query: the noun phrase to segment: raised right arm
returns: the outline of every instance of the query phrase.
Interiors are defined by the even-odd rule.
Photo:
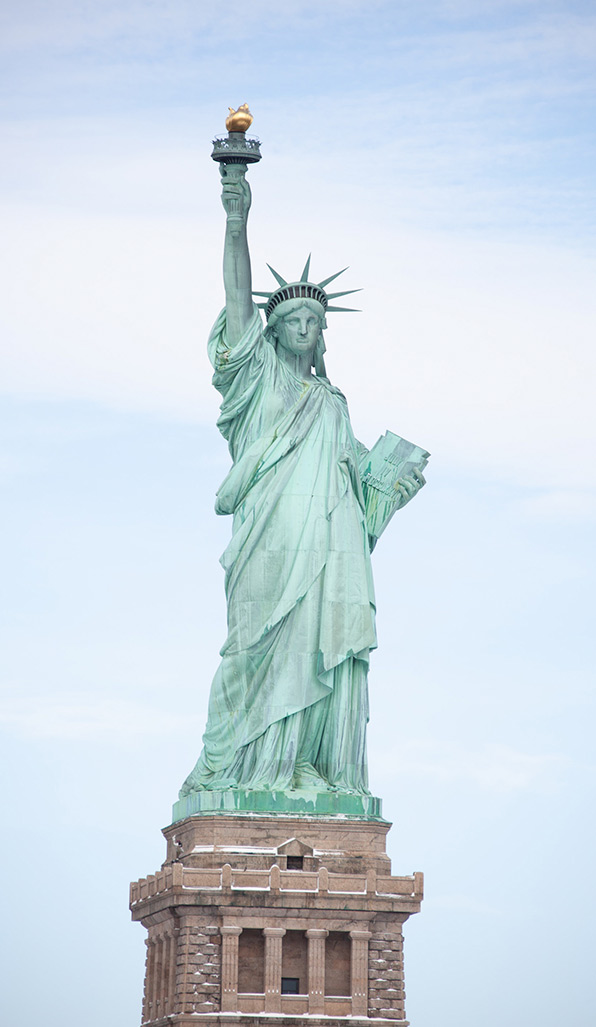
[[[223,268],[226,303],[227,327],[227,342],[231,346],[238,342],[246,330],[253,315],[252,284],[251,269],[247,238],[247,220],[251,202],[250,188],[245,178],[246,165],[220,165],[222,177],[222,202],[227,215]]]

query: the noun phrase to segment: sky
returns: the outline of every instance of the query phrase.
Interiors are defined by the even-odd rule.
[[[224,576],[217,560],[229,537],[230,522],[213,514],[214,495],[230,464],[215,425],[219,400],[211,385],[205,338],[223,302],[221,271],[224,217],[209,143],[223,131],[227,108],[249,101],[264,159],[248,173],[254,194],[249,229],[255,289],[271,286],[267,261],[289,279],[299,274],[310,251],[315,281],[349,264],[343,288],[357,288],[360,313],[331,315],[326,335],[328,376],[347,394],[355,433],[369,447],[388,427],[431,451],[426,488],[393,522],[374,552],[379,644],[371,663],[369,758],[372,791],[383,799],[394,873],[426,872],[423,912],[406,924],[406,1007],[413,1027],[591,1027],[596,1019],[592,968],[594,901],[594,486],[594,165],[596,11],[591,3],[554,0],[298,1],[284,8],[267,0],[209,5],[199,0],[3,3],[0,11],[2,280],[0,347],[3,627],[0,720],[4,789],[2,829],[6,865],[3,1018],[30,1027],[123,1027],[140,1022],[145,931],[128,920],[128,882],[156,871],[166,854],[160,830],[200,749],[209,687],[225,635]]]

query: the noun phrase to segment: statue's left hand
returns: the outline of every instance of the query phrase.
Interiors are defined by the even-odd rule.
[[[414,469],[410,475],[406,475],[397,480],[396,487],[401,495],[400,509],[407,504],[419,491],[426,483],[426,480],[420,471]]]
[[[222,177],[222,202],[227,215],[246,221],[251,204],[251,192],[250,187],[243,174],[239,174],[237,171],[229,172],[225,166],[220,165],[220,170]]]

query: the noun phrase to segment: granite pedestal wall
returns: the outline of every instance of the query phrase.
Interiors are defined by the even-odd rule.
[[[192,816],[165,829],[168,856],[160,871],[131,885],[131,915],[148,929],[146,971],[142,1023],[151,1025],[236,1024],[284,1023],[338,1024],[350,1016],[352,1024],[389,1022],[395,1027],[406,1027],[402,924],[421,908],[423,875],[392,876],[385,838],[391,825],[382,820],[221,813]]]

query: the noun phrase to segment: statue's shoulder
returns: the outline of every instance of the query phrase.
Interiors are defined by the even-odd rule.
[[[331,394],[347,405],[347,401],[345,396],[341,390],[337,386],[333,385],[327,377],[319,376],[314,376],[315,381],[321,385]]]
[[[225,306],[218,316],[211,331],[208,343],[208,351],[211,362],[216,372],[237,371],[243,366],[254,359],[266,361],[269,355],[267,351],[273,352],[264,335],[264,329],[259,311],[255,309],[252,317],[237,341],[230,341],[226,309]]]

